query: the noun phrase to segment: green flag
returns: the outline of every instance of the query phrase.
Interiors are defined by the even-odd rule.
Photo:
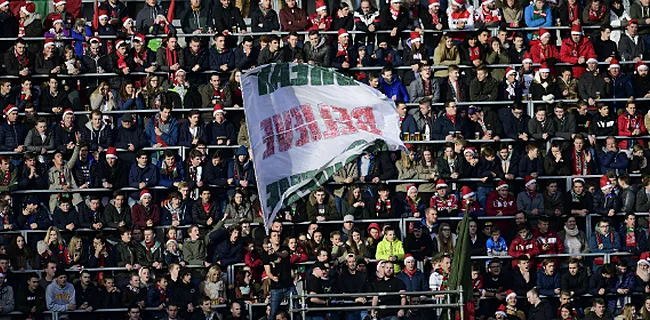
[[[469,225],[470,219],[468,211],[466,209],[460,226],[454,256],[452,261],[451,268],[449,273],[448,286],[450,290],[458,290],[462,285],[463,293],[463,300],[465,304],[472,300],[473,296],[471,275],[472,267],[471,256],[470,252],[471,250],[469,230]],[[452,295],[452,303],[456,303],[458,295]]]

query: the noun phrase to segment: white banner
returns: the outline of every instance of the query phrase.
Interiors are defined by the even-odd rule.
[[[284,203],[288,205],[305,196],[328,180],[336,171],[357,158],[366,148],[382,146],[394,151],[405,147],[400,139],[399,117],[395,110],[394,102],[375,89],[329,69],[305,64],[281,63],[262,66],[244,74],[241,78],[245,109],[259,193],[267,229]]]

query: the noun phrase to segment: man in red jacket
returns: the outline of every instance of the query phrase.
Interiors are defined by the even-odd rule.
[[[486,214],[488,216],[514,216],[517,210],[516,202],[514,195],[509,192],[509,186],[506,181],[501,180],[498,184],[495,191],[488,194],[485,206]],[[494,223],[502,230],[507,230],[509,224],[508,220],[498,220]]]
[[[285,0],[287,5],[279,11],[279,15],[280,21],[283,31],[297,31],[305,31],[309,25],[305,11],[297,7],[296,0]]]
[[[523,225],[519,225],[516,230],[517,234],[511,244],[508,250],[508,254],[513,258],[512,263],[512,267],[514,270],[517,266],[517,259],[523,256],[527,256],[529,261],[529,265],[532,267],[534,257],[540,254],[534,238],[527,225],[525,224]]]
[[[540,215],[538,219],[538,226],[533,232],[533,238],[535,239],[539,253],[542,254],[559,254],[564,253],[564,244],[559,238],[558,234],[554,231],[549,229],[549,218],[544,215]],[[541,258],[538,262],[538,271],[541,266],[542,261]],[[558,261],[555,261],[557,266]]]
[[[592,43],[585,37],[583,35],[582,29],[580,25],[573,25],[571,31],[571,37],[563,40],[560,52],[560,56],[561,62],[569,63],[574,65],[572,68],[574,77],[577,79],[585,72],[585,67],[586,61],[590,58],[597,58]]]

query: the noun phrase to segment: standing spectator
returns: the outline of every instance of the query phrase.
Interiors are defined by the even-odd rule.
[[[54,281],[47,287],[45,296],[46,300],[47,308],[50,311],[58,312],[65,311],[73,311],[77,309],[75,297],[75,290],[73,285],[67,281],[67,276],[64,269],[62,268],[56,270]]]
[[[27,276],[27,284],[20,287],[16,294],[15,305],[15,310],[22,313],[27,316],[34,318],[39,314],[47,310],[46,308],[45,295],[45,289],[39,286],[39,278],[37,274],[34,273]]]
[[[630,137],[646,135],[647,131],[642,115],[637,112],[636,104],[632,101],[627,103],[624,112],[619,115],[617,123],[618,125],[618,135]],[[619,148],[623,149],[627,149],[638,143],[643,146],[644,142],[640,139],[624,139],[619,142]]]
[[[550,319],[554,318],[554,313],[550,301],[546,300],[542,300],[539,296],[539,293],[537,289],[533,288],[526,293],[528,302],[531,304],[531,309],[529,312],[528,320],[539,320]]]
[[[560,280],[561,284],[561,290],[569,293],[571,298],[577,298],[582,296],[588,292],[588,276],[584,268],[580,266],[580,260],[576,258],[571,258],[568,263],[568,272],[562,275]]]
[[[621,247],[620,237],[618,233],[610,230],[610,223],[607,219],[602,219],[597,225],[596,229],[591,237],[589,243],[590,251],[596,253],[606,253],[617,252]],[[601,265],[603,264],[603,258],[594,258],[594,264]]]
[[[639,25],[637,20],[632,19],[627,22],[626,30],[624,34],[620,38],[618,45],[618,51],[621,57],[625,61],[633,61],[637,62],[642,60],[645,49],[645,42],[638,33]]]
[[[379,30],[391,31],[388,33],[378,34],[379,42],[387,42],[392,47],[397,47],[400,39],[405,40],[408,36],[408,34],[403,32],[408,26],[409,20],[407,8],[402,8],[402,0],[391,0],[389,6],[383,6],[380,11],[379,20]]]
[[[280,23],[282,27],[282,30],[288,32],[295,31],[297,32],[306,30],[308,26],[309,22],[305,13],[305,11],[298,7],[296,0],[285,0],[286,5],[280,10],[279,15]]]
[[[171,116],[171,106],[167,105],[163,105],[160,110],[148,123],[146,129],[146,133],[151,146],[156,147],[163,147],[176,145],[178,138],[178,121]]]
[[[145,189],[140,192],[140,197],[138,203],[134,204],[132,208],[132,216],[133,224],[140,227],[151,227],[160,225],[160,213],[158,205],[152,202],[152,195]]]
[[[524,11],[524,18],[526,26],[534,28],[537,27],[548,27],[552,26],[554,21],[554,17],[552,11],[551,6],[547,4],[545,0],[536,0],[526,7]],[[538,40],[541,36],[541,28],[538,32],[532,32],[529,36],[529,40]]]
[[[597,58],[592,44],[583,34],[581,26],[579,25],[573,25],[571,29],[571,37],[563,40],[560,52],[560,58],[561,62],[569,63],[573,65],[573,75],[578,79],[585,71],[585,67],[583,66],[589,58]]]
[[[379,279],[375,284],[375,291],[380,292],[405,292],[406,288],[403,282],[394,276],[394,263],[390,261],[386,261],[383,266],[385,275],[383,279]],[[406,305],[406,296],[394,295],[390,295],[381,297],[377,296],[373,296],[372,307],[377,306],[381,301],[381,305]],[[371,308],[371,315],[377,317],[377,319],[384,320],[397,317],[402,317],[406,314],[404,309],[382,309],[379,311]]]
[[[636,220],[636,215],[633,213],[626,213],[625,218],[624,225],[622,225],[619,232],[621,241],[621,251],[629,252],[633,255],[629,259],[625,259],[626,261],[631,262],[642,253],[648,245],[648,241],[646,233],[642,229],[637,227]],[[628,265],[633,265],[632,262]]]
[[[291,268],[288,248],[280,245],[280,232],[271,230],[270,235],[269,249],[265,251],[262,257],[265,272],[271,281],[270,286],[270,311],[269,318],[273,320],[277,313],[283,298],[289,298],[289,293],[295,290],[291,277]]]

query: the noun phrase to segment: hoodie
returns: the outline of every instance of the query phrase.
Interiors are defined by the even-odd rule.
[[[112,146],[113,140],[113,132],[102,120],[101,126],[99,130],[94,129],[91,122],[87,122],[85,126],[82,130],[82,140],[89,144],[89,151],[97,151],[99,147],[106,149],[110,146]]]
[[[45,296],[48,310],[53,311],[59,312],[68,310],[68,304],[76,304],[75,293],[74,286],[70,283],[66,283],[62,289],[55,280],[47,287]]]

